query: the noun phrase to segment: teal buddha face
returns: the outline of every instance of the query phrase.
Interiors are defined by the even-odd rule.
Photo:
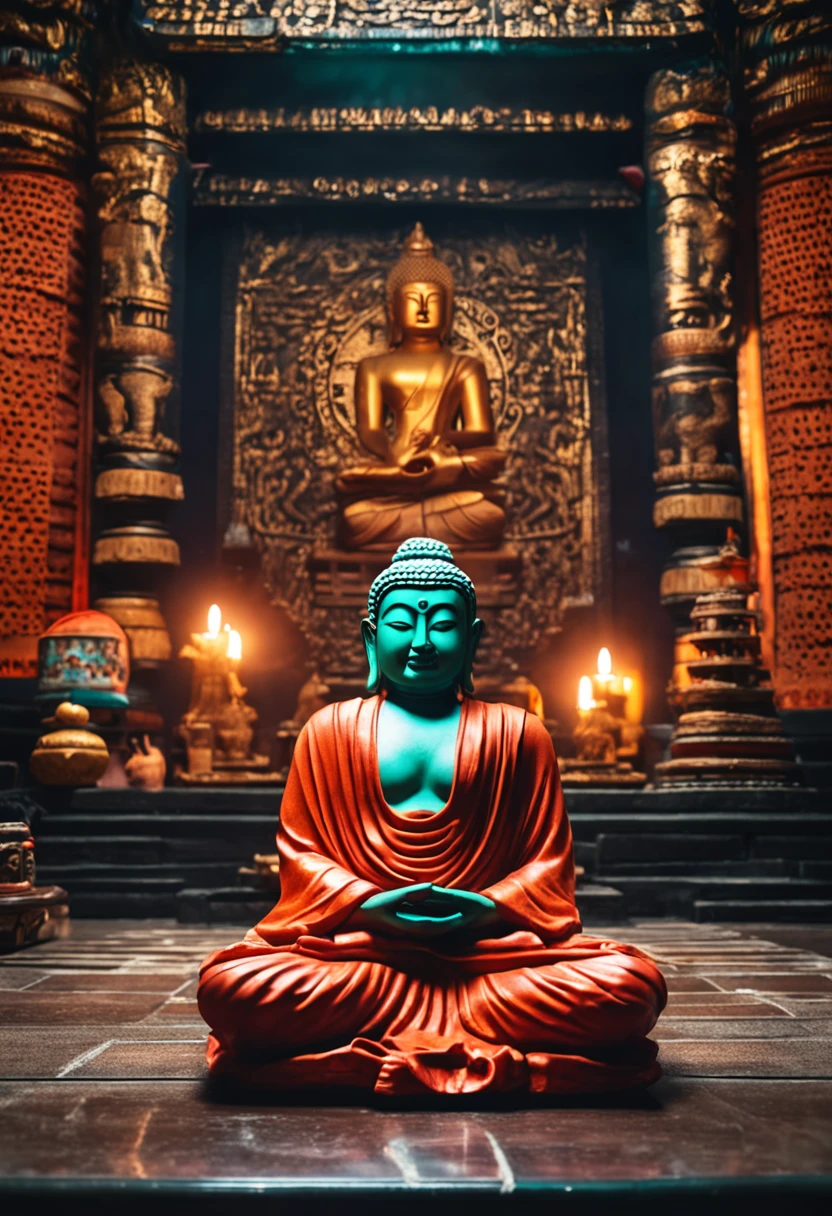
[[[425,589],[393,586],[384,596],[379,606],[376,626],[363,622],[364,638],[370,669],[369,688],[376,689],[381,683],[415,695],[431,695],[460,684],[471,692],[471,667],[481,628],[481,621],[470,622],[470,610],[463,596],[449,587]]]

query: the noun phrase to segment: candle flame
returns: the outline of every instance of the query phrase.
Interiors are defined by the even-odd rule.
[[[623,690],[625,694],[629,696],[631,694],[633,687],[633,681],[631,677],[625,676],[623,679]]]
[[[229,630],[228,635],[227,653],[227,658],[237,661],[241,660],[242,656],[242,649],[241,636],[239,632],[235,630]]]
[[[591,709],[594,704],[592,680],[589,676],[581,676],[578,688],[578,709],[582,711],[587,711]]]
[[[607,677],[612,673],[611,653],[607,647],[602,647],[599,652],[597,661],[598,665],[598,674],[602,676]]]
[[[222,621],[222,616],[220,607],[216,604],[212,604],[208,612],[208,633],[214,637],[218,636]]]

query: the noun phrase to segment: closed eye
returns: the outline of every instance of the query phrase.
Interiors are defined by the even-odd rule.
[[[447,632],[457,628],[457,622],[452,620],[444,620],[442,621],[435,621],[431,623],[430,628],[431,631],[436,630],[443,632]]]
[[[413,625],[411,622],[395,621],[385,621],[384,625],[392,628],[398,631],[409,631],[413,629]]]

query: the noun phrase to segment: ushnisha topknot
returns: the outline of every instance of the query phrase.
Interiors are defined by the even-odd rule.
[[[402,542],[393,556],[391,565],[379,574],[372,584],[368,596],[368,618],[375,627],[381,601],[392,587],[410,587],[430,589],[444,587],[455,590],[461,594],[469,609],[469,624],[476,620],[476,591],[471,579],[455,564],[452,551],[444,542],[430,538],[415,537]]]

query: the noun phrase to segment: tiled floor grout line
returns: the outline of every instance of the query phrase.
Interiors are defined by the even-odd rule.
[[[94,1059],[107,1049],[116,1040],[110,1039],[82,1053],[69,1062],[64,1068],[58,1071],[55,1079],[62,1079],[72,1072]]]

